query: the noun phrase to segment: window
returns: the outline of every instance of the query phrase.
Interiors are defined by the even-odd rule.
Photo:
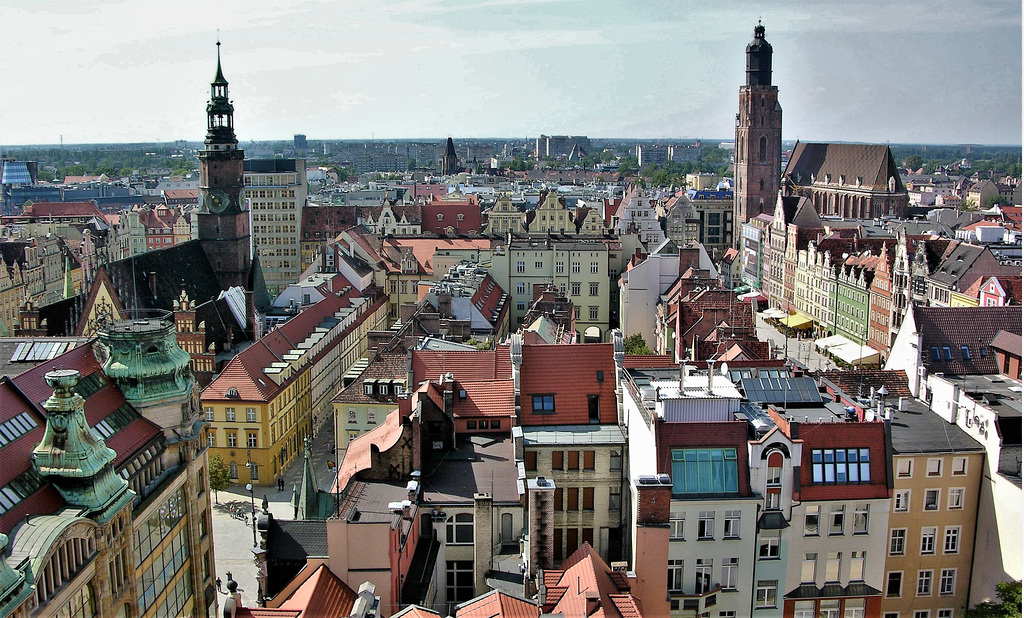
[[[621,491],[619,487],[609,487],[608,508],[611,511],[616,511],[620,509],[621,503]]]
[[[367,423],[370,424],[376,424],[375,415],[376,417],[375,411],[371,410],[367,412]]]
[[[535,268],[538,270],[543,269],[543,262],[541,261],[536,261],[535,264]]]
[[[211,430],[207,437],[207,445],[210,449],[216,447],[216,437],[214,431]]]
[[[571,283],[571,296],[579,296],[581,293],[581,283],[577,282],[573,282],[575,283]]]
[[[351,423],[356,423],[357,421],[357,414],[355,409],[349,409],[348,412],[348,422]],[[369,388],[372,390],[372,387]]]
[[[522,295],[526,293],[526,284],[522,282],[518,282],[516,286],[516,293],[520,295]]]
[[[374,395],[374,383],[370,382],[364,382],[363,386],[365,395]]]
[[[553,470],[564,470],[564,451],[552,451],[552,464],[551,466]]]
[[[594,487],[583,487],[583,492],[582,509],[591,511],[594,510]]]
[[[698,558],[696,562],[695,577],[695,594],[703,594],[711,590],[711,573],[713,566],[712,560],[707,558]]]
[[[469,513],[460,513],[448,518],[446,522],[446,544],[473,544],[473,514]]]
[[[855,510],[853,526],[853,534],[868,534],[869,504],[864,503],[856,505]]]
[[[246,418],[247,422],[256,422],[256,408],[246,408]]]
[[[851,448],[849,449],[812,449],[812,467],[814,483],[865,483],[870,482],[869,448]]]
[[[897,476],[900,478],[908,478],[912,477],[913,469],[913,460],[908,458],[897,460]]]
[[[770,467],[767,468],[767,479],[766,484],[770,487],[777,487],[781,486],[782,467]]]
[[[579,511],[579,487],[570,487],[566,489],[567,498],[566,503],[566,510],[571,511]]]
[[[794,604],[794,609],[793,618],[815,618],[815,601],[811,600],[809,601],[796,601]]]
[[[591,282],[589,285],[589,296],[597,296],[599,292],[599,284],[595,282]]]
[[[921,535],[920,550],[920,554],[925,555],[935,554],[935,543],[937,531],[935,527],[931,527],[929,528],[922,528]]]
[[[929,489],[925,491],[924,510],[936,510],[938,509],[940,489]]]
[[[804,533],[805,536],[817,536],[819,533],[819,506],[808,506],[805,516]]]
[[[886,597],[901,597],[902,581],[903,572],[890,572],[888,574],[886,586]]]
[[[684,540],[685,516],[685,512],[671,512],[669,521],[670,527],[670,540]]]
[[[571,263],[571,269],[573,274],[579,274],[581,271],[581,267],[580,262],[575,261]]]
[[[599,262],[594,261],[596,262],[591,262],[590,269],[591,274],[598,274],[599,272]]]
[[[927,461],[927,476],[932,477],[937,477],[942,475],[942,458],[929,458]]]
[[[953,618],[953,609],[938,609],[937,612],[937,618]]]
[[[214,414],[213,409],[212,407],[208,407],[204,409],[205,413],[205,420],[209,421],[213,421],[214,419]]]
[[[759,559],[775,559],[779,558],[779,551],[780,541],[779,537],[764,537],[760,539],[758,555]]]
[[[931,596],[932,592],[932,586],[933,570],[918,570],[917,590],[916,595],[919,596]]]
[[[247,448],[257,448],[257,434],[251,432],[247,434]]]
[[[914,610],[913,618],[930,618],[930,610]]]
[[[235,448],[237,445],[237,435],[233,432],[229,432],[227,435],[228,448]]]
[[[738,479],[737,452],[735,448],[710,449],[672,449],[672,468],[673,494],[713,494],[734,493],[738,491]]]
[[[777,492],[774,492],[765,494],[765,510],[778,510],[780,507],[780,498],[781,494]]]
[[[862,598],[863,599],[846,599],[844,606],[844,618],[864,618],[866,609],[866,600]]]
[[[954,595],[957,569],[955,568],[947,568],[940,571],[940,582],[939,595]]]
[[[555,272],[558,274],[563,274],[564,272],[564,262],[562,261],[557,261],[555,267]]]
[[[961,526],[946,526],[944,533],[944,541],[943,554],[954,554],[959,553]]]
[[[863,577],[865,560],[865,552],[861,551],[851,552],[850,565],[850,581],[863,581]]]
[[[229,463],[229,474],[232,479],[238,479],[238,466],[236,462],[233,461]]]
[[[525,271],[525,262],[523,261],[517,261],[516,270],[516,272],[521,274],[526,272]]]
[[[472,560],[465,561],[446,561],[446,581],[447,601],[452,604],[466,601],[472,599],[475,594],[475,579]]]
[[[962,509],[963,506],[965,488],[950,488],[947,492],[947,508],[952,510],[955,509]]]
[[[725,590],[734,590],[737,588],[738,574],[738,558],[723,558],[722,565],[721,588]]]
[[[725,514],[723,530],[723,538],[730,539],[736,539],[740,537],[741,512],[738,510],[734,510],[730,511],[726,511]]]
[[[841,568],[841,552],[828,552],[826,556],[825,579],[828,582],[835,582],[839,581],[839,576]]]
[[[801,564],[801,583],[814,583],[816,578],[816,569],[817,553],[806,553]]]
[[[235,420],[235,412],[234,408],[226,408],[226,420],[229,422],[234,422]]]
[[[595,306],[589,306],[589,320],[595,321],[599,319],[599,307]]]
[[[668,590],[672,592],[682,592],[683,588],[683,560],[679,559],[672,559],[668,561]]]
[[[889,555],[904,555],[905,551],[906,536],[907,530],[905,529],[893,529],[890,533],[890,538]]]
[[[533,395],[532,400],[533,414],[555,414],[554,395]]]
[[[967,457],[954,457],[952,463],[952,476],[961,476],[966,475],[967,471]]]
[[[894,512],[906,512],[909,510],[910,496],[910,490],[903,490],[894,492],[893,504],[894,508]]]
[[[250,463],[246,465],[248,466],[250,473],[250,480],[258,480],[259,478],[258,468],[258,464],[254,463]]]
[[[758,580],[756,590],[756,607],[761,608],[774,608],[776,605],[776,600],[777,580]]]
[[[819,618],[839,618],[841,600],[837,599],[828,599],[819,601]]]
[[[525,469],[528,471],[537,471],[537,451],[527,451],[524,453],[525,465]]]
[[[829,522],[829,535],[840,535],[844,534],[845,518],[845,506],[841,506],[837,507],[833,507],[833,509],[830,513]]]
[[[713,511],[702,511],[699,513],[698,526],[698,540],[708,540],[714,538],[714,521],[715,515]]]

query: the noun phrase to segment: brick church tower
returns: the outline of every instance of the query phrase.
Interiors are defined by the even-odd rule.
[[[780,186],[782,142],[782,109],[778,101],[778,88],[771,83],[772,63],[772,46],[764,39],[765,29],[759,22],[754,31],[754,39],[746,48],[746,83],[739,90],[739,110],[736,117],[735,152],[735,191],[734,219],[737,226],[764,212],[773,212]]]
[[[244,151],[238,148],[238,141],[233,130],[233,106],[228,97],[228,83],[222,73],[220,57],[220,41],[217,45],[217,69],[215,78],[211,85],[211,97],[207,107],[208,127],[204,148],[199,154],[200,179],[198,221],[198,237],[223,289],[233,286],[241,286],[248,289],[252,259],[249,213],[243,201],[243,167]]]

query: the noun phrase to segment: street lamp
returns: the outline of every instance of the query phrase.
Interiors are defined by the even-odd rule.
[[[250,494],[250,498],[252,514],[252,521],[251,521],[253,536],[253,546],[257,547],[255,507],[254,504],[253,489],[254,489],[252,484],[248,483],[245,488]]]

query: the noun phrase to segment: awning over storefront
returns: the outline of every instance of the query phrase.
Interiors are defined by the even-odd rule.
[[[795,314],[789,316],[781,321],[781,324],[790,328],[799,329],[810,328],[812,321],[809,317],[799,314]]]
[[[788,314],[786,312],[776,308],[770,308],[758,314],[764,318],[769,319],[779,319],[788,317]]]
[[[878,352],[865,344],[856,343],[841,335],[834,335],[816,341],[814,346],[825,353],[832,355],[850,365],[864,365],[879,364]]]
[[[750,286],[746,285],[745,285],[734,288],[732,291],[737,294],[742,294],[750,291]]]
[[[742,294],[737,298],[742,301],[765,302],[767,301],[767,297],[762,293],[755,290]]]

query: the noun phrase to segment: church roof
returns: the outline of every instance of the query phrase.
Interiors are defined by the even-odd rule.
[[[823,185],[836,186],[844,179],[843,189],[889,193],[889,178],[895,181],[895,192],[902,192],[906,190],[888,146],[867,144],[841,144],[798,142],[794,148],[784,174],[790,182],[800,186]],[[861,184],[857,186],[858,179]]]
[[[190,299],[194,299],[198,305],[217,298],[221,291],[216,274],[200,242],[193,240],[161,250],[149,251],[136,256],[109,263],[106,268],[116,291],[125,307],[151,309],[172,310],[172,302],[178,298],[184,289]]]

